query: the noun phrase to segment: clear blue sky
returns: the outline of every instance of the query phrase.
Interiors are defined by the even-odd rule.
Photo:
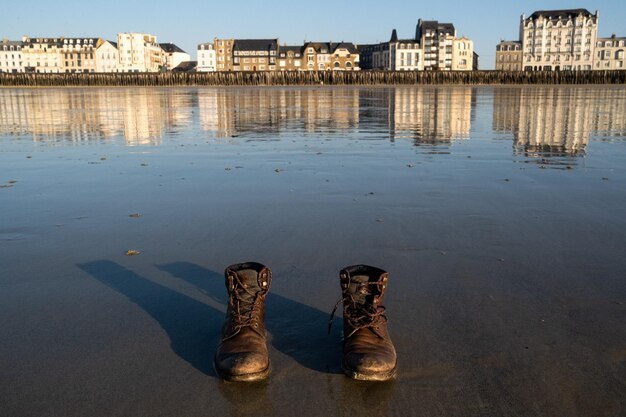
[[[466,35],[475,41],[475,49],[481,58],[481,69],[492,69],[494,65],[495,45],[502,39],[518,39],[519,16],[523,13],[530,14],[536,10],[578,8],[585,8],[592,12],[600,11],[599,36],[609,36],[613,33],[626,37],[626,0],[566,1],[561,0],[525,1],[508,0],[496,1],[438,0],[426,2],[395,0],[328,1],[274,0],[265,1],[237,0],[212,1],[114,0],[103,2],[90,2],[71,0],[44,1],[31,0],[24,3],[14,2],[14,6],[4,7],[0,19],[0,37],[18,41],[22,35],[36,36],[99,37],[115,41],[117,32],[146,32],[156,35],[159,42],[174,42],[196,59],[195,49],[198,43],[212,41],[213,37],[256,38],[279,38],[281,43],[301,44],[303,40],[332,41],[349,41],[360,44],[389,40],[392,28],[397,28],[399,38],[413,37],[418,18],[454,23],[459,35]]]

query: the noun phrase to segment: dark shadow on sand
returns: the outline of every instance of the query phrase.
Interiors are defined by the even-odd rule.
[[[327,325],[330,313],[321,311],[298,302],[283,297],[270,290],[266,302],[266,327],[270,335],[271,343],[276,349],[289,356],[302,365],[310,369],[326,373],[342,373],[340,366],[341,358],[341,351],[340,332],[341,326],[340,319],[335,319],[332,334],[327,335]],[[156,266],[161,270],[188,282],[217,302],[226,305],[228,301],[223,275],[207,269],[195,264],[186,262],[178,262]],[[274,274],[272,287],[276,288],[276,279],[281,279]]]
[[[147,279],[114,262],[106,260],[99,260],[77,265],[81,269],[102,283],[124,295],[131,301],[139,306],[154,318],[166,332],[170,340],[173,351],[181,358],[205,374],[217,377],[212,364],[213,356],[219,340],[219,333],[224,317],[224,313],[209,306]],[[203,277],[212,282],[217,282],[219,277],[205,269]]]

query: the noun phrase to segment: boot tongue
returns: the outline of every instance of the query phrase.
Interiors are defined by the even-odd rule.
[[[262,290],[259,284],[257,271],[253,269],[243,269],[236,272],[240,282],[244,285],[244,287],[247,291],[247,293],[244,289],[240,289],[240,295],[243,297],[249,296],[248,292],[254,294]]]
[[[370,281],[370,277],[366,275],[355,275],[350,277],[350,282],[347,291],[351,294],[353,299],[356,303],[361,304],[372,303],[374,295],[378,294],[378,290],[376,285],[366,285]]]

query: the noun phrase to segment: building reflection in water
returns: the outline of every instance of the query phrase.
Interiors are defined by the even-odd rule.
[[[281,132],[332,133],[355,130],[359,124],[359,89],[271,89],[253,88],[247,89],[224,90],[200,89],[197,93],[201,128],[205,131],[212,131],[218,137],[252,133],[262,137],[266,134],[274,135]]]
[[[91,141],[123,139],[127,145],[159,145],[165,137],[171,138],[187,130],[198,129],[203,134],[218,138],[245,135],[248,140],[265,140],[279,138],[281,134],[318,134],[336,137],[337,134],[358,134],[361,139],[371,138],[410,139],[417,145],[449,145],[452,140],[469,138],[471,123],[473,88],[457,87],[432,88],[409,87],[364,89],[358,88],[309,88],[246,88],[218,89],[214,88],[182,89],[134,88],[48,89],[44,90],[14,89],[1,91],[0,114],[0,134],[26,136],[31,134],[35,141],[45,143],[64,141],[83,143]]]
[[[535,158],[543,164],[551,157],[574,157],[584,155],[591,135],[620,136],[626,135],[626,120],[614,115],[624,115],[626,110],[626,102],[623,90],[606,88],[598,89],[583,87],[548,87],[528,86],[524,87],[503,87],[494,89],[493,114],[493,131],[512,134],[514,141],[514,154]]]
[[[371,122],[371,129],[377,129],[384,130],[391,140],[402,139],[411,139],[416,146],[425,146],[431,149],[437,149],[437,153],[444,152],[454,140],[460,140],[469,139],[472,119],[472,112],[475,105],[473,88],[465,87],[397,87],[393,88],[362,90],[360,96],[361,120]]]
[[[416,144],[426,144],[449,143],[453,140],[462,139],[469,139],[470,135],[473,89],[469,88],[429,88],[425,89],[403,88],[393,89],[393,105],[390,109],[390,130],[394,138],[412,138]]]
[[[32,136],[35,141],[45,143],[68,141],[76,143],[104,140],[122,140],[129,145],[159,145],[165,136],[170,139],[183,132],[195,129],[207,136],[219,138],[244,135],[250,140],[280,139],[281,134],[320,134],[334,137],[338,134],[354,134],[361,138],[410,139],[417,145],[445,150],[453,141],[469,139],[476,105],[476,88],[464,87],[309,88],[231,88],[168,89],[142,88],[47,89],[9,89],[0,91],[0,134],[12,136]],[[591,135],[596,135],[602,140],[626,136],[626,117],[617,117],[626,114],[626,92],[618,88],[562,87],[523,86],[493,88],[493,131],[513,135],[515,154],[533,158],[554,156],[575,157],[585,153]]]
[[[31,90],[3,90],[0,105],[0,134],[11,135],[31,135],[36,142],[50,143],[65,141],[78,143],[121,138],[129,145],[159,145],[165,131],[170,128],[176,130],[188,126],[192,121],[192,102],[190,94],[178,94],[174,91],[164,95],[161,91],[142,89],[67,89]]]

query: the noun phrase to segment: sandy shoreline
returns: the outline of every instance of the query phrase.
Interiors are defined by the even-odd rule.
[[[231,415],[237,416],[308,415],[541,416],[568,415],[618,416],[626,410],[626,264],[622,253],[626,243],[626,178],[624,141],[615,136],[612,141],[591,138],[584,157],[567,157],[571,168],[533,163],[512,153],[511,139],[504,140],[492,131],[493,90],[477,89],[469,139],[421,147],[400,138],[392,140],[367,132],[383,129],[360,113],[360,127],[335,131],[262,133],[242,130],[226,140],[208,139],[195,122],[188,127],[168,127],[159,146],[125,146],[123,139],[77,143],[65,141],[34,142],[29,135],[3,136],[0,145],[1,183],[13,178],[12,187],[0,189],[0,369],[0,416]],[[330,311],[340,296],[338,269],[354,263],[369,263],[391,272],[386,302],[390,331],[398,352],[399,370],[397,380],[382,384],[354,382],[340,373],[340,318],[336,318],[331,335],[326,334]],[[274,279],[266,307],[272,373],[267,383],[248,385],[222,383],[216,376],[211,363],[225,309],[224,267],[251,259],[272,267]],[[131,248],[142,252],[136,256],[124,255]]]

